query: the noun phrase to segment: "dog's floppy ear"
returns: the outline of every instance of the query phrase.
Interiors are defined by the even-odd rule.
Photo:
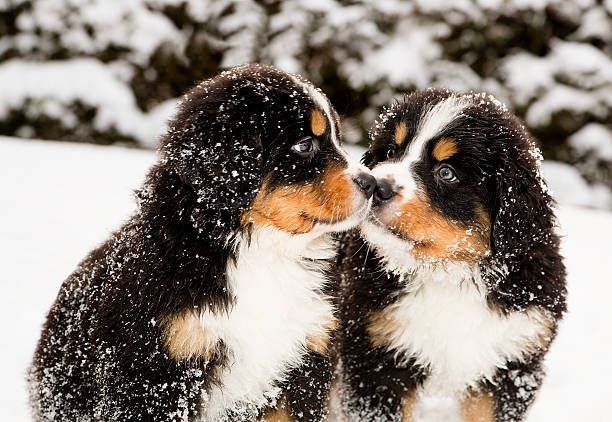
[[[493,300],[504,303],[511,309],[524,309],[531,305],[540,305],[556,313],[561,305],[553,299],[565,294],[563,284],[565,269],[558,251],[559,245],[559,238],[555,231],[556,221],[552,207],[554,204],[541,177],[539,170],[539,162],[540,152],[528,135],[522,128],[505,144],[500,152],[499,170],[495,176],[495,194],[492,200],[491,231],[492,267],[496,269],[489,277],[489,282],[494,283],[496,287],[493,291]]]
[[[226,237],[239,227],[241,213],[249,207],[262,183],[260,138],[263,129],[252,105],[256,94],[250,87],[249,81],[218,81],[212,80],[193,89],[181,101],[177,115],[170,123],[168,132],[162,140],[161,153],[165,164],[196,197],[195,204],[190,218],[197,229],[212,238]]]
[[[495,195],[493,211],[494,217],[492,227],[492,246],[495,253],[499,253],[503,251],[503,255],[509,257],[518,257],[526,254],[536,245],[550,242],[550,236],[554,223],[551,207],[552,201],[545,188],[538,171],[535,159],[526,151],[519,151],[510,144],[504,151],[504,156],[501,169],[495,177]]]

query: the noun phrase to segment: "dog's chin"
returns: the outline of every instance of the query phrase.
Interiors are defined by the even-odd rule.
[[[361,223],[360,228],[360,232],[362,236],[372,247],[376,252],[379,257],[385,261],[387,269],[393,272],[404,273],[412,272],[419,264],[419,262],[412,253],[415,243],[412,241],[399,236],[391,232],[386,225],[375,216],[370,214],[368,218]]]
[[[317,220],[311,232],[309,233],[316,235],[320,235],[328,233],[341,232],[349,230],[358,226],[366,219],[370,212],[372,204],[372,198],[367,199],[363,199],[361,204],[357,206],[355,211],[347,217],[341,220],[327,221]]]
[[[369,222],[373,226],[375,226],[379,229],[386,232],[388,236],[393,236],[409,245],[414,246],[420,244],[421,242],[417,240],[412,238],[407,234],[395,229],[388,224],[381,216],[377,214],[375,209],[372,209],[370,213],[367,218],[362,225]]]

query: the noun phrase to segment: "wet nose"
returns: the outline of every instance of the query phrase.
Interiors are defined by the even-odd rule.
[[[376,203],[382,203],[387,201],[393,197],[395,193],[392,183],[390,181],[383,179],[377,180],[377,185],[374,194],[374,199]]]
[[[365,173],[359,173],[353,180],[359,187],[363,192],[367,198],[370,198],[374,192],[377,184],[376,179],[372,175]]]

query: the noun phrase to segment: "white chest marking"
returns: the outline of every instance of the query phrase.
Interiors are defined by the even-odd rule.
[[[205,410],[202,420],[222,420],[227,410],[249,411],[274,401],[278,393],[276,383],[281,380],[291,368],[299,365],[306,351],[306,335],[323,332],[333,315],[332,305],[320,291],[326,281],[323,276],[321,264],[316,264],[308,271],[300,261],[300,257],[323,259],[330,258],[334,253],[333,245],[326,237],[309,243],[306,248],[295,239],[274,229],[266,229],[253,234],[250,244],[242,240],[238,247],[238,261],[228,265],[228,276],[231,288],[236,300],[232,309],[226,314],[204,313],[201,318],[207,329],[225,343],[229,353],[229,365],[218,372],[219,386],[214,386],[205,398]]]
[[[490,379],[498,368],[503,367],[509,360],[520,359],[540,346],[550,334],[550,320],[544,311],[535,308],[525,312],[515,312],[503,315],[489,308],[483,293],[484,286],[476,287],[473,282],[460,282],[430,275],[426,280],[420,280],[418,290],[409,293],[386,310],[386,319],[392,321],[395,327],[388,341],[389,346],[397,352],[400,358],[414,357],[419,365],[429,369],[430,375],[426,381],[423,390],[424,395],[455,395],[464,391],[467,387],[474,386],[484,377]]]

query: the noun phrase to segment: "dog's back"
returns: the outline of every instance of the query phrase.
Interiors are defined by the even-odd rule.
[[[56,414],[61,414],[63,420],[78,420],[91,412],[93,395],[98,391],[91,364],[79,365],[80,362],[97,359],[98,354],[88,335],[97,317],[96,311],[97,305],[96,298],[91,293],[102,281],[102,276],[96,268],[104,258],[106,244],[94,250],[64,282],[56,300],[48,314],[29,374],[31,401],[36,420],[49,420],[54,418]]]
[[[201,399],[200,395],[206,368],[201,362],[176,363],[169,359],[163,349],[160,325],[156,318],[158,308],[166,303],[171,304],[174,296],[182,292],[171,285],[172,275],[178,273],[177,267],[164,255],[172,254],[171,241],[161,239],[153,221],[137,214],[107,241],[88,256],[63,284],[47,318],[29,373],[31,401],[35,419],[59,421],[104,420],[171,420],[167,415],[178,412],[192,413]],[[159,248],[165,243],[168,248]]]

